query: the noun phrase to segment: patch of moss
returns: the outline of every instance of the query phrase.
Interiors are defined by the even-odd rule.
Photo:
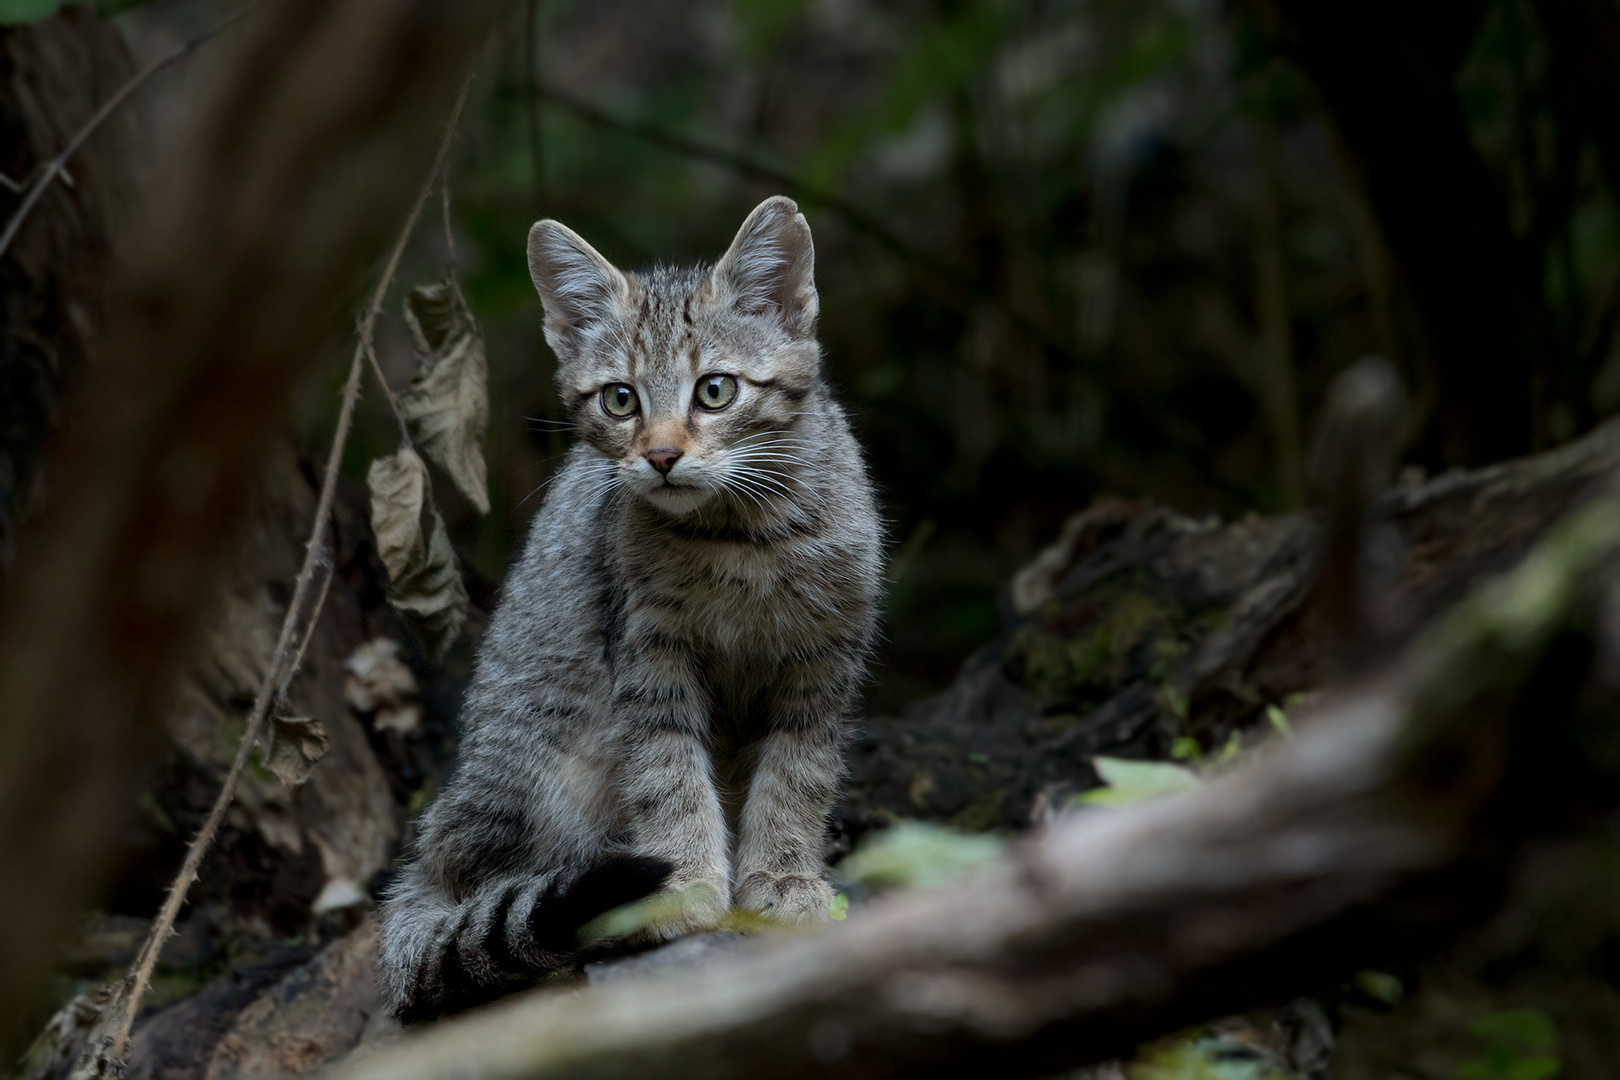
[[[1024,625],[1014,634],[1007,651],[1008,672],[1046,708],[1093,708],[1132,680],[1144,679],[1158,684],[1167,681],[1191,647],[1184,637],[1189,621],[1181,608],[1153,597],[1138,580],[1130,579],[1100,588],[1086,598],[1084,620],[1071,633],[1061,619]]]
[[[951,822],[957,828],[966,832],[984,832],[1002,826],[1007,793],[1005,789],[998,789],[987,793],[976,799],[952,817]]]

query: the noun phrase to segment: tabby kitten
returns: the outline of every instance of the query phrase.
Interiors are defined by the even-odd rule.
[[[827,920],[832,895],[822,863],[826,822],[842,770],[840,739],[873,643],[881,577],[880,524],[860,451],[821,374],[811,232],[793,201],[777,196],[756,207],[715,267],[623,274],[569,228],[545,219],[529,232],[528,263],[545,311],[545,336],[559,359],[557,385],[582,441],[569,451],[487,632],[463,709],[459,760],[453,777],[422,819],[419,843],[383,906],[379,978],[387,1006],[404,1021],[423,1020],[485,1001],[573,963],[575,930],[598,913],[658,889],[682,890],[682,914],[643,934],[653,941],[708,927],[731,903],[801,925]]]

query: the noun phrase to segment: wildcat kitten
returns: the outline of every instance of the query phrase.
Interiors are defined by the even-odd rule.
[[[880,524],[859,449],[821,374],[811,233],[793,201],[775,196],[754,209],[716,266],[624,274],[559,222],[539,221],[529,233],[529,270],[544,305],[546,338],[560,361],[556,383],[582,441],[570,450],[488,628],[463,708],[458,767],[422,820],[416,851],[383,906],[379,969],[384,1001],[404,1021],[422,1020],[485,1001],[571,963],[576,929],[599,913],[659,888],[683,891],[684,915],[647,933],[654,940],[709,926],[732,903],[802,925],[827,920],[832,895],[822,865],[826,821],[842,770],[840,738],[874,638],[881,577]]]

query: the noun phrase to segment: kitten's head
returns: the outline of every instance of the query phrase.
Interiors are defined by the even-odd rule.
[[[615,463],[617,479],[667,512],[683,515],[724,494],[743,505],[761,504],[787,491],[799,447],[791,432],[819,376],[820,353],[814,335],[818,298],[813,279],[813,246],[808,225],[794,202],[778,195],[760,204],[747,218],[728,251],[712,269],[673,270],[658,268],[643,274],[622,273],[575,233],[552,219],[536,223],[529,234],[528,259],[532,279],[544,305],[546,338],[559,359],[557,386],[580,435]]]

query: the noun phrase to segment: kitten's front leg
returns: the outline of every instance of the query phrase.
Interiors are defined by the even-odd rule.
[[[622,788],[630,813],[634,853],[670,861],[674,868],[664,891],[682,896],[682,914],[640,935],[654,939],[666,939],[714,926],[729,905],[730,885],[727,830],[707,748],[708,712],[705,691],[690,653],[672,639],[634,621],[625,641],[627,656],[615,678],[614,710],[623,726]]]
[[[833,893],[825,877],[823,861],[827,820],[841,775],[840,740],[843,712],[853,692],[857,673],[853,660],[790,663],[785,666],[773,697],[769,730],[762,742],[742,815],[736,869],[736,903],[794,924],[813,925],[828,920]]]

